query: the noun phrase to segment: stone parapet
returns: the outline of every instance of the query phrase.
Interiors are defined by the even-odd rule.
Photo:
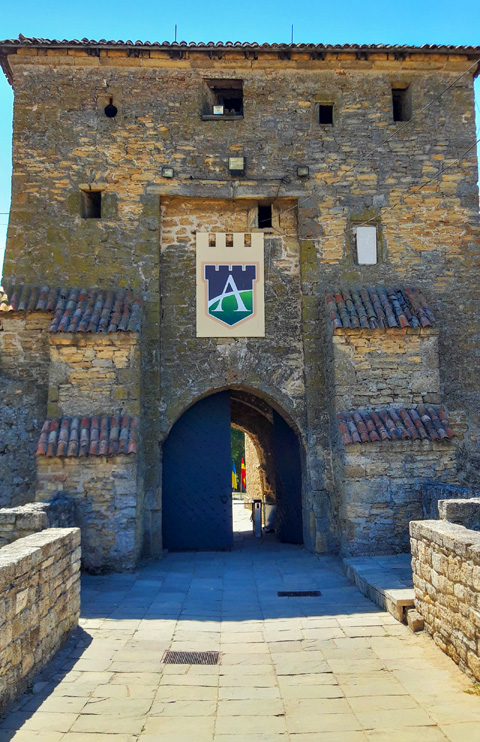
[[[22,538],[49,528],[59,528],[70,527],[74,525],[74,510],[73,501],[63,497],[59,497],[49,502],[29,503],[23,506],[0,509],[0,547]]]
[[[480,497],[475,498],[450,500],[439,500],[438,505],[439,515],[441,520],[462,525],[471,530],[480,531]]]
[[[34,674],[44,666],[78,624],[80,608],[80,531],[76,528],[66,529],[50,529],[21,539],[0,549],[0,591],[2,607],[0,611],[0,711],[23,691]]]
[[[439,502],[445,500],[462,499],[470,499],[480,496],[480,488],[472,489],[468,487],[447,483],[443,481],[425,481],[420,486],[422,500],[423,518],[430,520],[439,519]]]
[[[449,656],[470,676],[480,681],[480,533],[467,529],[463,526],[442,521],[412,521],[410,525],[410,534],[413,577],[415,592],[415,605],[425,622],[425,628],[444,652]]]

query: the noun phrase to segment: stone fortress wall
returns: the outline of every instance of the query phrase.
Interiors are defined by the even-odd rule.
[[[303,501],[306,547],[319,551],[352,547],[344,504],[352,498],[362,510],[359,543],[370,544],[380,533],[384,547],[403,548],[407,521],[418,512],[420,478],[436,476],[473,485],[477,479],[478,391],[474,367],[479,338],[478,316],[472,309],[479,295],[477,166],[474,151],[462,156],[475,140],[472,68],[468,52],[394,54],[386,49],[365,55],[336,51],[314,58],[308,50],[291,50],[287,55],[227,49],[220,53],[191,48],[183,54],[141,48],[136,56],[123,49],[49,48],[23,45],[3,50],[15,89],[13,197],[4,274],[7,279],[64,286],[130,287],[143,297],[142,331],[137,351],[128,340],[111,340],[112,366],[107,369],[93,339],[51,344],[50,394],[38,393],[46,414],[140,414],[141,453],[138,464],[145,500],[138,509],[146,552],[161,553],[161,473],[159,445],[183,410],[203,395],[222,388],[243,388],[262,396],[281,409],[299,436],[304,453]],[[195,338],[195,231],[258,231],[258,203],[272,205],[272,228],[265,228],[266,338]],[[436,329],[418,334],[384,332],[331,334],[324,302],[325,289],[416,284],[422,289],[436,318]],[[361,446],[345,452],[334,420],[340,404],[349,412],[368,402],[371,406],[441,403],[461,425],[455,429],[460,472],[456,469],[453,442],[386,441],[372,445],[364,462]],[[202,120],[208,79],[243,81],[243,116],[235,120]],[[377,226],[379,257],[377,265],[357,265],[352,229],[366,220]],[[392,119],[392,86],[409,88],[414,116],[453,82],[453,86],[422,114],[403,127]],[[82,193],[93,189],[102,193],[102,219],[82,218]],[[226,160],[232,155],[246,157],[245,176],[230,176]],[[383,480],[386,464],[395,468],[395,485],[384,504]],[[318,107],[333,104],[333,125],[319,125]],[[119,113],[108,119],[103,111],[111,97]],[[445,172],[420,191],[418,187],[444,166]],[[6,363],[4,373],[16,381],[22,374]],[[296,177],[300,165],[309,165],[309,178]],[[162,176],[162,166],[174,166],[174,179]],[[125,379],[129,368],[138,374],[138,385]],[[20,311],[12,320],[29,322]],[[358,504],[368,490],[369,505]],[[392,522],[392,507],[402,512]],[[355,378],[356,393],[347,388]]]

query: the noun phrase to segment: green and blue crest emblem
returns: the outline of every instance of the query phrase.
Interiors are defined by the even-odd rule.
[[[257,279],[257,268],[256,264],[236,265],[229,265],[207,264],[204,268],[204,279],[207,284],[207,314],[229,326],[234,326],[255,313],[254,298],[254,283]]]

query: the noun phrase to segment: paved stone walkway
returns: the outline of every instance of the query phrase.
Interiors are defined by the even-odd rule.
[[[182,553],[168,555],[163,561],[145,564],[136,574],[84,577],[82,628],[36,683],[32,693],[24,694],[0,723],[0,742],[185,742],[413,742],[480,742],[480,697],[474,693],[474,686],[425,634],[415,635],[360,594],[343,576],[339,559],[313,556],[298,547],[278,544],[269,537],[262,542],[237,533],[236,548],[230,553]],[[162,665],[164,650],[221,650],[219,666]],[[277,590],[321,590],[321,597],[278,598]],[[241,505],[234,508],[243,517]]]

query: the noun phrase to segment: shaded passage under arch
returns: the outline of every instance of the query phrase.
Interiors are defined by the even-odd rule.
[[[163,547],[172,551],[197,549],[210,550],[231,548],[233,543],[232,517],[230,427],[232,423],[254,437],[263,452],[270,491],[277,502],[277,518],[276,533],[279,540],[292,543],[302,543],[301,473],[300,450],[297,436],[284,419],[263,400],[250,393],[235,390],[216,393],[201,400],[188,409],[174,425],[163,446]]]

